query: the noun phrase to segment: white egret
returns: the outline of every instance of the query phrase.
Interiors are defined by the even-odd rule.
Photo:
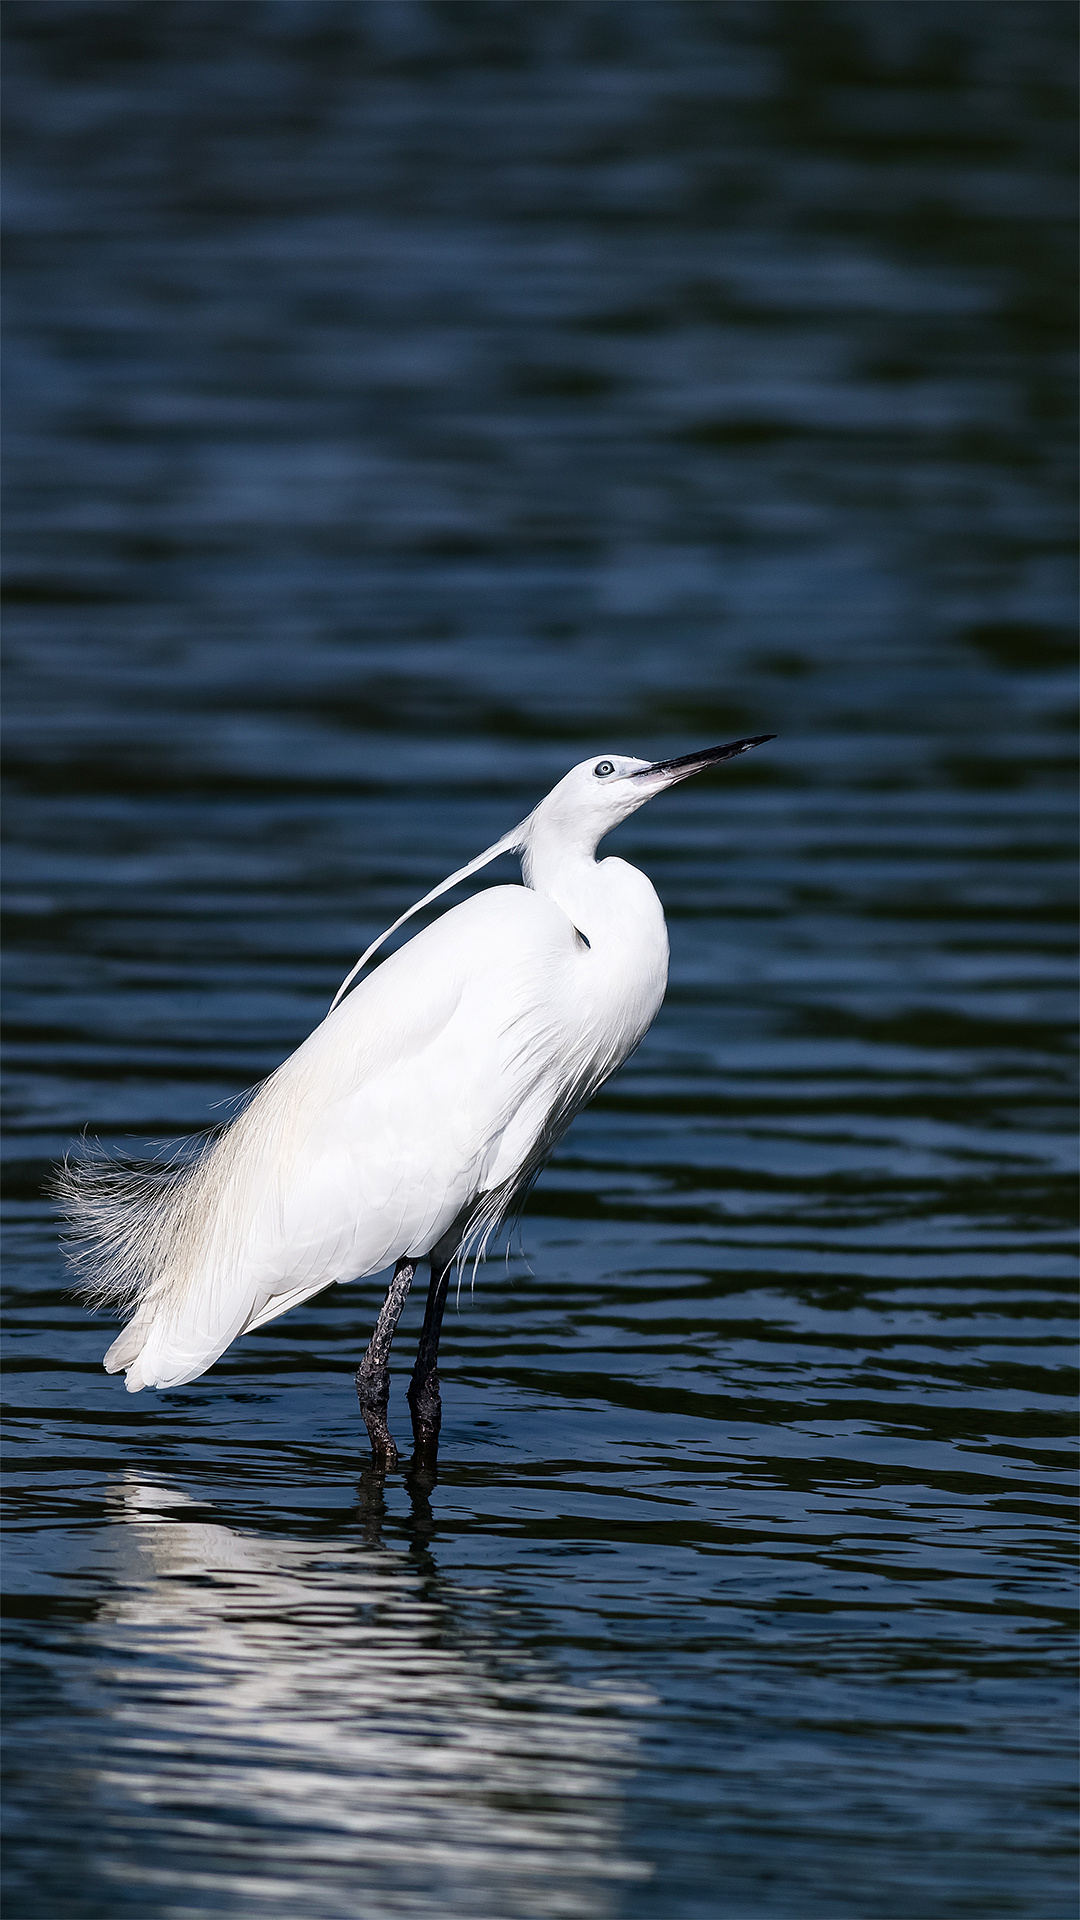
[[[398,1456],[387,1426],[390,1344],[418,1262],[430,1259],[430,1288],[409,1399],[418,1451],[433,1458],[441,1419],[437,1355],[450,1271],[455,1260],[477,1253],[524,1195],[574,1115],[636,1047],[659,1010],[667,980],[668,942],[662,907],[649,879],[621,859],[594,857],[604,835],[662,789],[774,737],[766,734],[655,763],[611,753],[574,767],[524,821],[419,901],[371,945],[341,987],[325,1020],[193,1159],[131,1167],[93,1158],[65,1165],[57,1189],[73,1227],[72,1256],[82,1268],[85,1297],[131,1316],[104,1358],[107,1371],[125,1370],[128,1390],[177,1387],[199,1377],[237,1338],[325,1289],[394,1266],[393,1278],[355,1382],[374,1457],[391,1466]],[[493,887],[450,909],[348,992],[366,962],[406,919],[505,851],[521,854],[523,884]]]

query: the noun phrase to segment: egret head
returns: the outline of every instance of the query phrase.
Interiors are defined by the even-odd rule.
[[[774,737],[769,735],[746,738],[668,760],[652,762],[614,753],[596,755],[572,768],[524,823],[523,842],[539,829],[544,832],[553,830],[576,842],[590,841],[593,846],[611,829],[660,791],[722,760],[734,757]]]

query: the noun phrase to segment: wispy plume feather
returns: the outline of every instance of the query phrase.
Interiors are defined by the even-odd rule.
[[[51,1183],[51,1192],[68,1225],[63,1245],[76,1274],[75,1289],[92,1309],[110,1309],[128,1318],[151,1293],[161,1289],[191,1233],[199,1189],[204,1185],[207,1164],[221,1134],[203,1135],[194,1147],[165,1160],[142,1163],[113,1157],[100,1148],[91,1148],[80,1158],[67,1157]]]

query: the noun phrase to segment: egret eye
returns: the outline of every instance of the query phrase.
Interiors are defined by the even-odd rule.
[[[597,777],[604,777],[610,775],[615,771],[614,764],[609,760],[602,760],[595,765],[593,774]]]

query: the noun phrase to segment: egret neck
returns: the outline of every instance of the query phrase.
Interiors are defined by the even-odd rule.
[[[538,820],[532,828],[522,853],[522,874],[525,886],[555,901],[598,957],[612,958],[612,947],[628,939],[642,943],[635,948],[636,967],[652,975],[659,969],[666,975],[667,939],[661,903],[646,876],[619,858],[596,859],[596,848],[608,823],[574,822],[575,831],[566,832],[566,822]]]

